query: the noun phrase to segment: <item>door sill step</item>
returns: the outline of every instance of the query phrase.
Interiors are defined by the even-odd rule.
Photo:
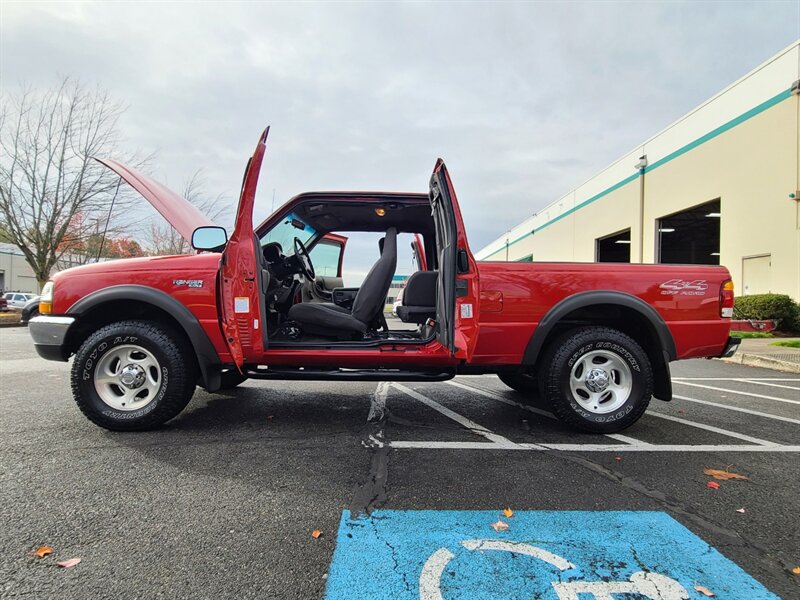
[[[390,369],[321,369],[299,368],[283,368],[252,366],[245,366],[244,371],[247,378],[270,380],[297,380],[320,381],[338,380],[355,381],[445,381],[451,379],[455,376],[455,371],[409,371]]]

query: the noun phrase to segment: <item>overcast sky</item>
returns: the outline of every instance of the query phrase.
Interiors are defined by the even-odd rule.
[[[506,4],[502,3],[293,3],[13,3],[0,1],[0,73],[4,90],[13,90],[21,81],[36,87],[53,85],[61,74],[104,86],[128,106],[121,128],[132,149],[157,153],[153,174],[177,187],[197,169],[203,168],[209,194],[223,193],[235,202],[244,166],[264,125],[272,125],[255,218],[257,223],[270,212],[274,187],[279,204],[298,192],[321,189],[367,189],[424,191],[437,156],[444,158],[453,177],[473,250],[477,250],[800,37],[800,2],[622,2]]]

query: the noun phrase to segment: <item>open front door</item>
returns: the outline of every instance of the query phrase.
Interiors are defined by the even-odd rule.
[[[431,178],[429,195],[436,229],[436,265],[439,271],[439,281],[437,291],[437,317],[439,324],[437,335],[440,342],[449,349],[455,358],[469,361],[474,350],[478,335],[479,285],[477,264],[469,248],[463,223],[455,192],[444,162],[438,159]]]
[[[222,255],[221,264],[222,327],[225,339],[237,368],[241,368],[247,358],[258,359],[267,345],[264,298],[262,292],[262,275],[259,244],[253,228],[253,209],[258,179],[265,151],[269,127],[261,135],[254,153],[247,165],[236,216],[235,227]]]

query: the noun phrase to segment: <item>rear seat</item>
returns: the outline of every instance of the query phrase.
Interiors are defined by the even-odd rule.
[[[436,293],[438,277],[438,271],[416,271],[408,280],[403,291],[402,305],[397,307],[397,314],[403,322],[422,324],[429,319],[435,319],[436,313]]]

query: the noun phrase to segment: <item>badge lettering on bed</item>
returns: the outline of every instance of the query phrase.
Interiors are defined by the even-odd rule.
[[[249,297],[235,297],[234,308],[234,313],[249,313]]]
[[[205,281],[201,280],[173,279],[173,285],[178,286],[186,286],[192,288],[202,288]]]

